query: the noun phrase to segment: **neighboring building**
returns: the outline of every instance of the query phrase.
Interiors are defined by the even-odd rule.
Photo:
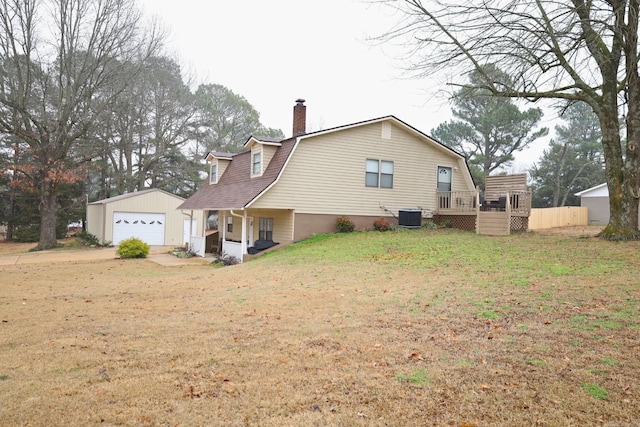
[[[606,182],[574,194],[580,197],[581,202],[581,206],[589,208],[589,224],[594,225],[604,225],[608,224],[610,218],[609,197],[608,188]],[[639,223],[640,221],[640,212],[639,214]]]
[[[223,252],[241,258],[256,241],[273,241],[285,244],[304,239],[314,234],[334,232],[336,217],[346,215],[354,221],[357,229],[372,228],[373,222],[380,217],[397,217],[400,210],[418,211],[419,217],[430,216],[437,208],[437,191],[476,191],[464,157],[393,116],[389,116],[305,134],[306,105],[299,99],[294,107],[293,137],[281,141],[251,136],[245,144],[246,151],[238,154],[209,153],[206,158],[210,174],[206,183],[178,209],[191,211],[201,224],[214,211],[218,212]],[[201,225],[192,236],[192,249],[203,254],[205,228]]]
[[[151,245],[179,246],[186,242],[190,233],[188,217],[176,209],[185,199],[158,189],[150,189],[122,195],[90,203],[87,208],[87,231],[97,237],[101,243],[110,242],[115,245],[127,238],[136,237]]]

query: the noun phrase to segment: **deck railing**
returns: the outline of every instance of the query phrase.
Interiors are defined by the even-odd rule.
[[[531,198],[532,194],[530,189],[525,191],[512,191],[508,192],[511,209],[511,215],[527,216],[530,214],[531,208]]]
[[[475,215],[480,205],[479,195],[478,191],[437,191],[436,195],[437,205],[436,213],[440,214],[457,215]],[[531,190],[521,191],[514,191],[507,192],[504,196],[508,201],[503,203],[504,206],[500,205],[500,210],[505,210],[509,208],[511,216],[529,216],[531,209]],[[490,206],[490,200],[485,200],[483,205]]]
[[[479,200],[477,191],[437,191],[437,212],[441,214],[448,213],[475,213],[478,206]]]

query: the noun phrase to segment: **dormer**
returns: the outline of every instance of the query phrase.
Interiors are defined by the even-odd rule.
[[[277,140],[268,138],[251,136],[244,145],[245,149],[250,149],[250,176],[253,178],[262,176],[281,143]]]
[[[221,153],[209,152],[206,157],[206,161],[209,166],[209,183],[212,184],[217,184],[217,183],[224,173],[226,169],[232,160],[232,153]]]

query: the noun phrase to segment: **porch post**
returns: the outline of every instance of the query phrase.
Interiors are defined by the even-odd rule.
[[[247,231],[246,227],[247,217],[247,213],[246,209],[243,209],[242,224],[241,246],[242,254],[247,254]]]
[[[222,241],[225,242],[226,240],[226,225],[227,223],[226,216],[224,213],[222,216],[222,221],[221,221],[219,216],[218,221],[218,228],[220,228],[220,224],[222,223]],[[220,215],[220,210],[219,213]],[[226,211],[221,211],[224,212]]]

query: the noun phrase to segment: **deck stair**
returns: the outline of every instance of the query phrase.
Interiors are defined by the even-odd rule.
[[[482,211],[478,212],[476,223],[476,231],[478,234],[493,235],[498,235],[502,236],[510,234],[510,214],[506,211]]]
[[[530,191],[526,184],[527,174],[513,174],[507,175],[490,176],[486,178],[483,206],[477,211],[476,228],[477,234],[498,235],[509,235],[512,227],[512,216],[522,217],[526,213],[527,218],[530,210]]]

